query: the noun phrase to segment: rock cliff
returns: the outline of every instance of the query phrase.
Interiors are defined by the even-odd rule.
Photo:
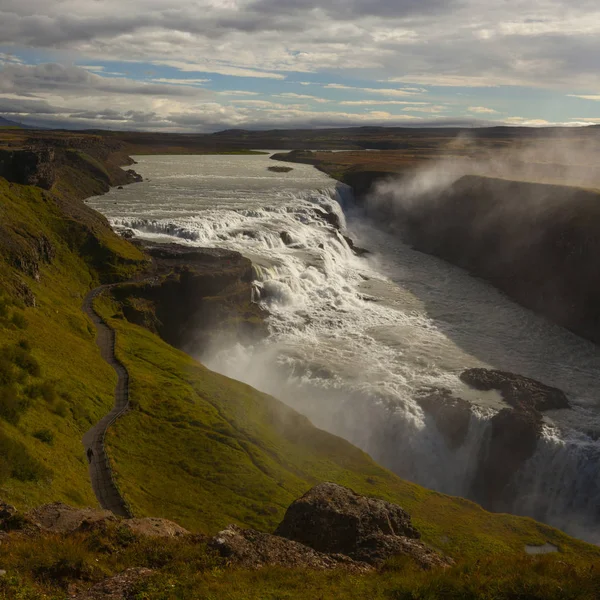
[[[264,314],[257,304],[252,303],[252,263],[237,252],[213,248],[190,248],[174,244],[160,244],[144,243],[144,249],[152,259],[152,269],[139,282],[121,285],[113,290],[113,295],[122,305],[124,316],[131,322],[144,326],[158,334],[170,344],[182,349],[197,352],[205,348],[215,336],[226,336],[241,339],[264,335]]]
[[[600,280],[597,275],[600,264],[600,192],[571,187],[512,181],[476,176],[465,176],[441,191],[422,195],[416,201],[404,202],[402,198],[379,197],[371,215],[393,225],[416,249],[438,256],[489,281],[516,301],[568,329],[595,342],[600,343]]]

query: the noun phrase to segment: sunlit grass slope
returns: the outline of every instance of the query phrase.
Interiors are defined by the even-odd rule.
[[[600,550],[572,539],[555,529],[526,518],[489,513],[470,501],[443,495],[402,480],[378,465],[367,455],[346,441],[316,428],[305,418],[275,399],[246,385],[212,372],[185,354],[171,347],[151,333],[120,318],[118,306],[104,299],[97,304],[117,332],[118,354],[129,370],[132,381],[131,394],[134,410],[117,422],[109,433],[108,442],[121,487],[137,514],[167,517],[194,531],[213,533],[232,522],[268,531],[273,530],[292,501],[318,482],[331,481],[350,487],[360,493],[376,496],[398,503],[410,512],[426,541],[454,556],[480,556],[484,554],[509,552],[522,554],[526,544],[554,543],[565,553],[583,553],[600,557]]]
[[[0,177],[0,498],[22,507],[58,500],[77,505],[96,505],[91,487],[81,437],[86,430],[110,409],[115,381],[114,371],[103,362],[95,343],[95,332],[80,308],[86,293],[103,279],[125,277],[144,261],[140,252],[113,233],[104,219],[86,208],[80,201],[54,190],[46,191],[36,187],[11,184]],[[61,180],[66,185],[70,181],[66,177]]]

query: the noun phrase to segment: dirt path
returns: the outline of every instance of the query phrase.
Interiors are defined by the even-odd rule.
[[[100,349],[102,358],[117,372],[118,380],[114,396],[115,400],[113,409],[85,434],[82,441],[90,464],[89,468],[92,485],[97,498],[102,508],[112,511],[116,515],[127,517],[132,517],[131,510],[121,493],[116,484],[105,449],[105,434],[114,421],[127,411],[129,406],[129,375],[127,370],[115,355],[115,347],[116,335],[114,330],[110,328],[95,310],[93,304],[94,299],[111,286],[105,285],[96,288],[89,293],[84,300],[83,309],[93,322],[97,331],[97,337],[96,342]]]

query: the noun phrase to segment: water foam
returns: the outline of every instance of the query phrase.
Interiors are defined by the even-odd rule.
[[[498,397],[467,390],[457,376],[464,368],[494,366],[531,376],[565,389],[576,406],[568,415],[550,415],[561,427],[546,427],[536,453],[517,475],[517,492],[510,510],[537,517],[591,540],[590,528],[598,522],[600,467],[598,442],[581,432],[581,421],[591,426],[599,416],[589,407],[596,406],[598,351],[506,300],[491,287],[438,260],[410,250],[391,237],[351,219],[350,232],[360,245],[375,251],[368,259],[355,256],[344,237],[330,225],[330,213],[346,228],[344,207],[351,205],[350,189],[338,186],[326,189],[289,191],[258,188],[255,179],[275,181],[272,177],[257,177],[239,189],[188,188],[198,177],[175,178],[177,189],[166,175],[148,194],[155,202],[147,207],[136,198],[124,197],[116,208],[109,196],[96,201],[116,228],[129,228],[140,236],[201,246],[218,246],[240,251],[254,262],[254,298],[269,310],[269,339],[252,347],[214,348],[202,358],[208,366],[280,398],[310,418],[318,426],[352,441],[399,475],[449,494],[468,496],[481,455],[486,451],[491,416],[503,405]],[[452,449],[415,400],[416,392],[431,387],[444,387],[475,402],[464,444]],[[202,174],[203,186],[212,177]]]

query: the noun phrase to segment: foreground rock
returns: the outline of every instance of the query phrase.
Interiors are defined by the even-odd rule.
[[[440,555],[419,541],[420,533],[412,524],[410,515],[397,505],[381,500],[358,495],[351,490],[332,483],[323,483],[313,488],[289,507],[283,520],[276,531],[277,535],[302,543],[320,552],[344,554],[356,560],[376,565],[390,557],[399,554],[409,555],[424,568],[450,565],[452,560]]]
[[[68,534],[100,528],[115,524],[128,530],[137,537],[168,538],[190,535],[189,531],[169,520],[160,518],[143,518],[121,519],[108,510],[85,508],[76,508],[60,503],[45,504],[31,511],[24,516],[21,526],[24,533],[37,533]]]
[[[218,534],[209,542],[209,547],[213,549],[231,564],[239,567],[257,569],[266,566],[277,566],[289,568],[303,568],[321,570],[341,568],[357,573],[371,571],[372,567],[364,563],[355,561],[348,557],[340,554],[329,554],[318,552],[303,544],[281,537],[264,533],[249,529],[243,529],[234,525],[230,526]]]
[[[133,597],[132,593],[134,592],[136,587],[145,579],[152,575],[153,571],[146,568],[131,568],[115,576],[98,583],[89,590],[74,596],[75,600],[125,600]]]
[[[116,522],[117,518],[112,512],[100,509],[82,508],[76,508],[60,503],[51,503],[53,504],[43,505],[27,513],[26,517],[27,521],[36,526],[42,531],[47,532],[63,534],[72,533],[79,530],[87,529],[99,524],[104,524],[108,522]]]
[[[158,518],[134,518],[123,521],[123,526],[130,530],[133,534],[140,537],[163,538],[179,537],[183,536],[190,535],[190,532],[177,524],[166,519]]]

